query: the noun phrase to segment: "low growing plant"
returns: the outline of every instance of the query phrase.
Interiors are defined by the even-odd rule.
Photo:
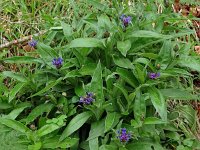
[[[4,63],[15,64],[19,67],[19,72],[5,71],[1,72],[0,104],[1,118],[0,116],[1,140],[0,145],[5,149],[27,149],[31,150],[48,149],[59,149],[112,150],[118,149],[123,150],[141,149],[149,150],[176,149],[180,150],[193,149],[199,149],[200,145],[196,136],[197,130],[197,114],[188,101],[199,99],[193,88],[191,71],[200,71],[200,59],[192,49],[197,42],[195,31],[189,28],[185,18],[178,14],[172,13],[170,9],[164,8],[164,3],[160,3],[163,7],[163,13],[157,13],[157,7],[154,2],[145,1],[145,3],[136,2],[131,3],[118,1],[112,1],[110,6],[105,2],[101,3],[93,0],[81,1],[85,9],[89,7],[94,12],[86,11],[82,14],[75,14],[68,23],[63,20],[55,21],[53,26],[49,29],[47,34],[40,38],[35,38],[29,42],[30,46],[35,47],[34,56],[30,53],[26,53],[22,56],[3,58]],[[8,141],[7,145],[2,142]],[[11,137],[14,141],[9,141]]]

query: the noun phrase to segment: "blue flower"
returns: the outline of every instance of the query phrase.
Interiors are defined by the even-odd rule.
[[[61,68],[63,63],[63,59],[60,57],[56,59],[55,57],[52,62],[52,63],[57,69]]]
[[[148,77],[151,79],[155,79],[159,77],[160,77],[160,73],[148,73]]]
[[[32,47],[36,47],[37,43],[37,41],[33,39],[32,40],[28,42],[28,45]]]
[[[118,133],[118,139],[121,141],[119,142],[126,143],[132,138],[131,133],[127,132],[126,128],[122,128],[121,131],[119,129]]]
[[[91,92],[86,92],[86,96],[84,97],[80,97],[80,98],[79,102],[83,104],[89,105],[90,104],[95,100],[94,98],[94,94]]]
[[[123,13],[120,18],[123,24],[123,25],[121,26],[126,27],[131,23],[132,18],[129,16],[125,16]]]

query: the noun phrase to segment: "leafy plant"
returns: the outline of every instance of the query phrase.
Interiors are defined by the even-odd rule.
[[[163,8],[163,13],[158,14],[156,4],[150,1],[139,2],[117,1],[112,1],[101,2],[92,0],[76,2],[69,1],[69,7],[74,15],[69,19],[55,19],[45,17],[49,22],[45,25],[49,32],[38,40],[34,56],[30,53],[26,53],[22,56],[2,58],[3,63],[16,64],[19,72],[5,70],[0,75],[1,84],[0,93],[0,108],[1,114],[0,125],[7,130],[2,129],[2,139],[14,137],[10,144],[1,147],[7,149],[16,144],[16,148],[33,150],[46,149],[80,149],[91,150],[118,149],[122,150],[141,149],[199,149],[199,142],[196,136],[197,130],[197,114],[190,102],[200,99],[193,89],[192,76],[192,71],[200,72],[199,57],[193,51],[193,47],[197,42],[195,38],[195,31],[189,28],[187,23],[183,22],[184,18],[180,15],[172,13],[168,8]],[[62,8],[59,2],[56,7]],[[162,2],[158,1],[160,5],[165,6]],[[13,132],[17,135],[9,135]]]

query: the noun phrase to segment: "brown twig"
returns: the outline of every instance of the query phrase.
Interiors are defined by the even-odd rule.
[[[22,43],[26,41],[31,40],[33,37],[38,36],[47,32],[47,30],[43,30],[38,33],[32,35],[26,36],[22,38],[15,40],[14,40],[10,42],[4,43],[6,44],[1,44],[0,46],[0,50],[2,50],[2,49],[10,46],[14,44],[17,44]]]

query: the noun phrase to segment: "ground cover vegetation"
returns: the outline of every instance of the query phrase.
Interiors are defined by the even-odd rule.
[[[79,149],[88,150],[131,150],[135,149],[142,150],[191,150],[200,149],[199,99],[199,89],[200,85],[199,74],[200,70],[199,43],[199,1],[184,0],[180,1],[165,0],[137,0],[133,1],[123,0],[104,1],[94,0],[45,0],[41,1],[19,0],[0,1],[1,6],[0,13],[1,17],[0,28],[1,37],[0,60],[0,150],[62,150],[66,149],[75,150]],[[12,40],[11,44],[6,44]]]

